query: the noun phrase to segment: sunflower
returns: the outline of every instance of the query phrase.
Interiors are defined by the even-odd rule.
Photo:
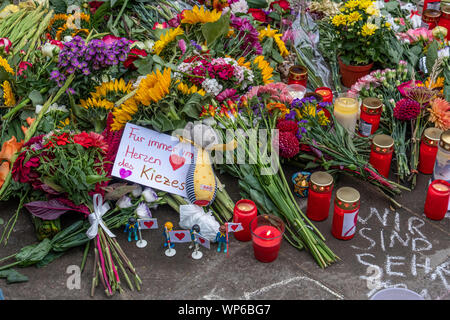
[[[245,59],[245,57],[240,57],[237,61],[238,65],[242,67],[244,67],[248,69],[250,69],[251,63],[250,61],[246,62]]]
[[[258,40],[261,42],[264,38],[268,37],[269,38],[273,38],[279,49],[280,53],[282,57],[285,57],[289,55],[289,52],[286,47],[285,44],[281,38],[284,35],[280,33],[279,34],[277,29],[271,29],[269,24],[266,28],[259,31]]]
[[[444,77],[438,77],[433,83],[430,78],[427,79],[425,83],[425,84],[416,83],[416,86],[419,87],[424,87],[428,88],[432,90],[439,89],[441,94],[442,92],[443,94],[443,90],[445,79]]]
[[[212,11],[206,10],[204,6],[200,7],[196,6],[191,10],[184,10],[182,14],[183,16],[181,23],[191,24],[202,23],[216,22],[221,16],[221,12],[215,9]]]
[[[190,87],[184,83],[180,82],[177,87],[177,89],[185,95],[191,95],[195,93],[199,94],[199,95],[203,96],[207,93],[202,89],[198,90],[197,86],[195,85],[194,85]]]
[[[121,105],[121,107],[114,109],[113,114],[113,122],[111,125],[111,129],[112,131],[116,131],[120,130],[124,127],[127,122],[131,120],[133,115],[137,113],[138,109],[138,106],[136,102],[136,99],[132,98],[130,98]]]
[[[92,98],[108,97],[111,93],[115,95],[119,95],[122,96],[129,93],[133,90],[133,84],[131,81],[127,83],[126,84],[122,77],[121,79],[117,80],[118,79],[115,80],[103,83],[95,88],[95,92],[91,93]]]
[[[165,68],[162,74],[159,69],[155,72],[146,76],[146,78],[142,79],[140,83],[135,96],[138,102],[148,107],[152,102],[158,102],[163,98],[169,93],[169,89],[171,82],[171,69]]]
[[[253,62],[257,67],[261,73],[263,81],[264,84],[268,84],[273,82],[275,81],[271,79],[273,75],[273,69],[270,65],[264,58],[264,56],[260,55],[262,56],[257,56],[253,61]]]
[[[153,49],[154,53],[158,55],[160,55],[163,50],[170,42],[174,41],[177,36],[180,35],[184,34],[184,31],[179,27],[175,28],[177,29],[170,29],[164,34],[162,34],[158,41],[154,43]]]
[[[15,74],[13,70],[7,61],[7,60],[0,56],[0,67],[2,67],[6,72],[12,74],[10,75],[14,75]]]
[[[81,106],[86,109],[97,108],[108,110],[110,110],[114,108],[114,103],[105,99],[91,98],[86,99],[88,100],[80,100]]]
[[[56,22],[60,21],[62,22],[61,26],[65,24],[68,18],[68,15],[66,14],[55,14],[50,21],[48,26],[47,29],[48,31],[52,30],[54,24],[56,24]]]
[[[3,95],[4,105],[8,107],[11,107],[16,105],[16,100],[10,84],[9,82],[5,80],[1,86],[3,91]]]

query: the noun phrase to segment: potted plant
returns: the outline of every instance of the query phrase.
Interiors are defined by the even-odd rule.
[[[359,78],[368,75],[375,61],[382,62],[385,49],[385,39],[393,35],[390,24],[380,15],[379,11],[375,6],[375,1],[367,0],[349,0],[344,4],[339,13],[330,18],[330,23],[335,32],[334,42],[337,48],[339,65],[343,85],[350,88]]]

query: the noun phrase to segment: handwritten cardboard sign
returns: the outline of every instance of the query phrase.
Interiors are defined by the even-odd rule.
[[[170,242],[175,243],[191,242],[191,238],[190,231],[188,230],[175,230],[173,231],[169,231],[169,234]]]
[[[194,150],[192,144],[180,142],[178,138],[174,137],[132,124],[127,123],[124,130],[112,171],[112,176],[164,191],[182,196],[187,198],[186,187],[186,178],[190,163],[192,163]]]
[[[138,219],[139,228],[142,230],[151,229],[157,229],[158,227],[157,219],[155,218],[149,218],[147,219]]]

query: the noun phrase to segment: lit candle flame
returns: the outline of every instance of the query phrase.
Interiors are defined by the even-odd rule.
[[[269,236],[271,232],[271,230],[268,230],[267,234],[265,235],[268,236]]]

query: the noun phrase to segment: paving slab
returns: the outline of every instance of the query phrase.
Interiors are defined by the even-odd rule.
[[[307,252],[297,250],[284,240],[278,259],[272,263],[261,263],[254,259],[251,242],[240,242],[230,237],[230,256],[216,252],[216,245],[212,244],[211,250],[202,247],[203,259],[193,260],[188,245],[176,244],[176,256],[169,258],[164,255],[163,240],[160,230],[145,230],[142,234],[148,245],[144,249],[137,248],[134,242],[129,243],[121,229],[116,231],[119,242],[133,263],[143,282],[141,292],[131,291],[125,286],[124,293],[108,298],[98,286],[94,298],[90,298],[90,292],[94,253],[89,253],[85,270],[81,275],[79,289],[74,281],[76,266],[80,264],[84,248],[75,248],[44,268],[17,268],[18,271],[29,277],[29,282],[7,285],[5,280],[0,279],[0,286],[6,299],[68,299],[193,300],[267,300],[368,300],[376,292],[385,287],[403,287],[418,293],[428,300],[450,300],[450,215],[439,221],[428,220],[423,213],[423,208],[429,176],[420,175],[416,189],[410,193],[405,193],[395,199],[409,209],[392,210],[388,200],[365,183],[350,177],[342,177],[337,182],[335,190],[341,186],[352,186],[361,192],[361,207],[358,218],[357,233],[353,239],[346,241],[337,240],[331,235],[332,207],[328,220],[314,223],[325,237],[330,248],[342,259],[325,270],[320,269]],[[36,242],[29,214],[24,210],[21,214],[7,246],[0,246],[0,258],[12,254],[24,246]],[[162,206],[152,214],[161,224],[168,220],[178,224],[178,214],[166,206]],[[227,185],[227,189],[234,201],[241,198],[234,178],[222,175],[221,180]],[[15,202],[0,203],[0,217],[6,222],[15,209]],[[301,208],[306,208],[306,200],[298,198]],[[289,177],[295,170],[289,167],[286,172]]]

